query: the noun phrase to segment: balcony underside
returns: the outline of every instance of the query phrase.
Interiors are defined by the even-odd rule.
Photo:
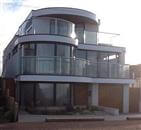
[[[77,40],[76,39],[72,39],[72,38],[59,35],[55,35],[45,34],[35,34],[37,35],[33,34],[35,35],[30,34],[32,35],[27,35],[21,36],[18,40],[19,43],[34,42],[43,41],[58,42],[62,42],[68,44],[75,45],[76,47],[77,43]]]
[[[118,79],[102,78],[91,78],[87,77],[73,76],[60,76],[44,75],[20,75],[18,76],[17,76],[16,80],[19,81],[36,82],[40,82],[38,81],[43,82],[63,82],[68,83],[72,82],[77,83],[105,83],[120,84],[130,84],[134,82],[134,80],[130,79]]]

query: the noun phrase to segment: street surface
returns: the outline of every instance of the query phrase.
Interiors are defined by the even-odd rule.
[[[0,124],[0,130],[141,130],[141,120],[135,120],[133,121],[101,121],[97,122],[95,121],[87,122],[89,121],[81,122],[56,122],[40,123],[12,123],[4,124]]]

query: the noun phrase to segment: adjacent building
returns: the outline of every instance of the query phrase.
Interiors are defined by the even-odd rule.
[[[15,97],[18,102],[21,110],[29,107],[38,108],[47,108],[55,106],[60,107],[64,107],[69,105],[76,106],[76,105],[83,106],[103,106],[117,108],[124,113],[128,113],[129,109],[129,85],[134,82],[129,75],[129,65],[125,64],[125,47],[119,47],[106,43],[99,43],[98,34],[99,36],[99,27],[100,23],[95,14],[84,10],[72,8],[55,7],[53,8],[47,8],[35,10],[32,10],[6,48],[5,48],[3,56],[3,72],[2,74],[4,78],[12,78],[16,81],[15,93]]]

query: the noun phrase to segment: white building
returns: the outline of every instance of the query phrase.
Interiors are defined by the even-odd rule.
[[[16,92],[15,97],[18,102],[20,107],[26,110],[30,107],[35,109],[46,108],[54,106],[80,105],[85,106],[104,106],[117,108],[124,113],[128,113],[129,107],[129,85],[134,81],[129,78],[129,66],[125,64],[125,48],[99,43],[97,37],[99,33],[99,22],[97,19],[95,14],[84,10],[72,8],[66,8],[56,7],[54,8],[49,8],[34,10],[30,13],[4,51],[3,62],[3,77],[15,79],[16,85],[15,90]]]

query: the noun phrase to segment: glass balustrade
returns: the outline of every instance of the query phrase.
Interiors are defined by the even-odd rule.
[[[40,18],[41,19],[36,18],[38,19],[29,19],[25,21],[24,22],[19,28],[18,33],[19,36],[32,34],[33,35],[39,34],[40,36],[40,34],[45,35],[56,35],[65,36],[69,37],[74,38],[76,37],[75,30],[75,24],[73,24],[73,23],[62,19],[46,17],[46,19]],[[39,25],[41,26],[38,26]]]
[[[76,29],[74,24],[72,22],[57,18],[52,18],[48,17],[45,19],[41,19],[43,18],[37,19],[29,19],[24,22],[19,28],[18,33],[19,36],[32,34],[33,35],[41,35],[39,34],[48,35],[56,35],[69,37],[73,38],[77,38],[79,42],[79,43],[88,44],[97,44],[101,45],[108,44],[112,45],[115,44],[117,45],[117,43],[120,44],[120,39],[119,34],[110,33],[106,32],[99,32],[86,30],[82,30],[77,27]],[[41,26],[38,26],[39,25]]]
[[[27,56],[23,56],[25,57],[21,57],[21,74],[46,74],[59,75],[63,75],[80,76],[98,78],[118,78],[120,79],[125,78],[129,78],[129,65],[124,65],[109,63],[100,62],[98,63],[92,63],[89,61],[83,59],[73,58],[55,57],[43,57]]]

